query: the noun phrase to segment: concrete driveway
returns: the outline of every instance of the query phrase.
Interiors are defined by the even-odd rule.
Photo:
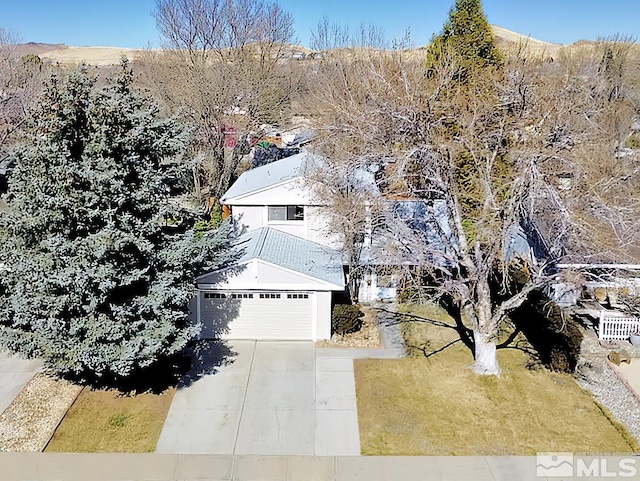
[[[11,356],[5,352],[0,352],[0,413],[2,413],[11,403],[24,387],[32,378],[42,365],[41,361],[25,360]]]
[[[189,454],[317,455],[360,455],[360,449],[352,359],[335,356],[316,356],[315,344],[311,342],[276,342],[236,341],[231,343],[231,348],[236,354],[214,374],[204,375],[191,384],[180,388],[176,393],[156,449],[157,453]]]

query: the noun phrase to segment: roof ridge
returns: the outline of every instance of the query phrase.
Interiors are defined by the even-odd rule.
[[[256,242],[256,246],[255,246],[253,255],[257,258],[261,257],[267,237],[272,230],[268,227],[263,227],[260,229],[260,233]]]

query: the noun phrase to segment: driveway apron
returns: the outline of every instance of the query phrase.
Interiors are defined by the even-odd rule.
[[[202,376],[195,382],[179,389],[176,393],[156,449],[157,453],[190,454],[314,455],[356,455],[360,453],[352,359],[331,357],[316,358],[316,347],[312,342],[277,342],[233,341],[229,346],[237,355],[215,373]]]

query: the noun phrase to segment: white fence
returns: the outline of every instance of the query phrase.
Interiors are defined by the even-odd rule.
[[[604,311],[600,311],[599,332],[599,339],[604,341],[621,340],[628,340],[631,333],[640,333],[640,318],[636,317],[628,317],[612,316]]]

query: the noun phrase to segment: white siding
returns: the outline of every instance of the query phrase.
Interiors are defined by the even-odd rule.
[[[305,209],[305,218],[307,225],[307,230],[305,236],[308,240],[336,249],[342,249],[342,243],[338,235],[330,233],[329,224],[330,220],[327,211],[328,207],[324,206],[307,206]]]
[[[306,221],[268,221],[267,226],[274,229],[305,239],[307,238],[306,233]]]
[[[329,218],[327,214],[328,206],[311,205],[316,203],[313,198],[310,187],[302,180],[296,179],[258,192],[248,194],[242,197],[230,199],[229,204],[231,208],[234,221],[246,227],[248,231],[267,226],[335,249],[340,249],[342,244],[338,236],[329,232]],[[304,221],[268,221],[268,206],[301,205],[305,207]]]
[[[359,301],[366,302],[372,302],[376,301],[396,298],[397,294],[397,289],[395,285],[382,287],[378,285],[378,274],[374,272],[372,273],[366,273],[362,278],[359,288]],[[397,276],[392,276],[395,282],[397,282]]]
[[[315,335],[316,340],[326,339],[330,339],[331,335],[331,318],[332,296],[331,292],[316,292],[316,318],[314,324]]]
[[[240,225],[245,226],[247,231],[258,229],[265,226],[265,206],[232,206],[232,214],[234,222]]]
[[[309,188],[305,187],[304,181],[298,178],[257,192],[247,194],[243,196],[229,199],[228,204],[233,206],[278,205],[308,205],[312,203],[311,193]]]

